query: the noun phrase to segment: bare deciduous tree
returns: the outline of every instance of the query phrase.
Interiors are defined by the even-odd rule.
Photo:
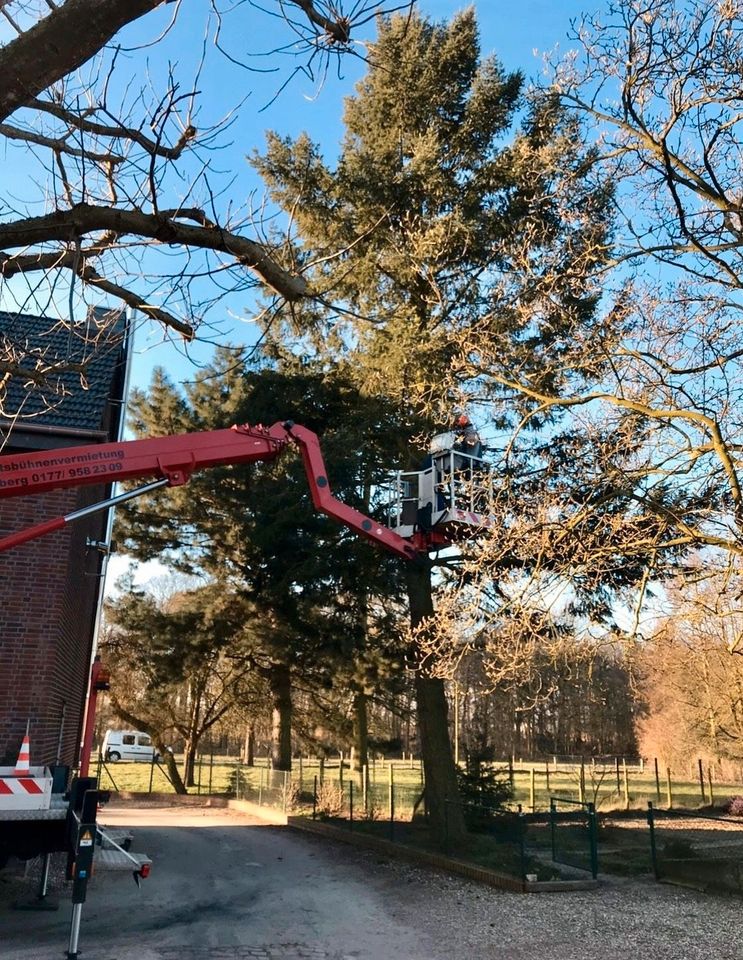
[[[658,557],[699,545],[723,556],[714,569],[743,553],[743,489],[740,478],[743,340],[740,323],[743,286],[743,197],[740,180],[743,127],[741,69],[743,58],[743,8],[738,0],[696,0],[683,4],[670,0],[632,0],[609,4],[604,16],[584,19],[576,26],[577,51],[553,66],[549,91],[593,128],[597,136],[591,166],[615,184],[616,229],[603,258],[596,258],[594,276],[603,283],[603,310],[598,320],[574,324],[568,345],[560,352],[524,341],[532,352],[496,349],[481,338],[463,344],[463,356],[477,355],[484,370],[500,383],[510,403],[518,397],[524,408],[517,436],[530,426],[563,423],[591,444],[597,424],[612,424],[618,441],[624,438],[629,457],[605,456],[597,482],[605,495],[624,499],[660,533],[654,544]],[[528,265],[516,269],[526,278]]]
[[[339,56],[364,54],[355,34],[386,6],[379,0],[343,5],[320,0],[272,0],[265,10],[244,2],[222,11],[217,3],[202,4],[203,26],[196,32],[197,5],[148,0],[66,0],[62,2],[8,0],[0,8],[0,135],[8,146],[8,157],[23,163],[29,179],[20,188],[7,184],[0,199],[0,290],[3,306],[17,313],[32,312],[71,323],[87,299],[124,304],[189,340],[209,327],[208,310],[224,296],[256,287],[276,302],[295,303],[314,295],[304,277],[281,266],[264,225],[266,215],[259,202],[228,197],[233,172],[220,171],[218,160],[227,129],[239,120],[241,103],[235,102],[225,118],[205,124],[199,98],[199,80],[215,58],[224,58],[250,71],[261,45],[261,31],[272,37],[270,15],[276,17],[287,44],[268,50],[270,70],[285,53],[290,57],[289,76],[301,69],[321,82]],[[36,386],[65,361],[28,349],[21,332],[0,336],[0,413],[3,409],[4,384],[10,376]],[[179,76],[179,66],[148,65],[147,54],[186,15],[193,50],[204,48],[190,77]],[[138,47],[121,31],[143,18],[152,17],[154,38]]]

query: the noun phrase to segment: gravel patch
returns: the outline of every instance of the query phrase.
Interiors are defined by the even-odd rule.
[[[396,921],[424,928],[428,936],[442,947],[441,956],[459,960],[618,960],[639,955],[648,960],[740,960],[743,955],[743,912],[739,899],[704,894],[647,880],[605,879],[595,891],[564,893],[519,894],[487,888],[465,880],[396,862],[381,862],[378,856],[356,853],[360,860],[366,859],[372,883],[398,888],[391,915]]]

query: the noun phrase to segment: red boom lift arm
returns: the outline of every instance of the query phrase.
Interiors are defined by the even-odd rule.
[[[334,497],[330,488],[318,438],[312,431],[289,422],[278,422],[269,427],[236,425],[229,429],[58,449],[27,454],[0,456],[0,498],[35,494],[59,488],[151,477],[152,481],[146,485],[0,539],[0,552],[59,529],[74,520],[161,487],[184,485],[194,471],[218,465],[270,461],[280,456],[292,441],[300,448],[314,507],[357,533],[406,560],[418,560],[423,555],[406,539]]]

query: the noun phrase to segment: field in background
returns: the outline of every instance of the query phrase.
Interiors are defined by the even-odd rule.
[[[542,763],[533,765],[524,763],[513,768],[514,806],[520,804],[525,812],[548,810],[550,795],[595,802],[599,810],[646,809],[648,801],[663,807],[694,809],[710,805],[710,781],[705,773],[704,796],[700,782],[671,775],[671,794],[669,802],[667,774],[663,774],[657,783],[653,769],[620,766],[618,776],[616,767],[585,764],[581,789],[581,766],[556,765]],[[229,757],[202,755],[196,767],[196,785],[188,789],[190,794],[260,797],[260,802],[296,805],[299,798],[310,803],[316,778],[323,794],[342,793],[346,803],[353,788],[358,811],[363,795],[362,777],[352,772],[346,761],[341,769],[338,758],[322,763],[316,759],[295,759],[291,776],[270,769],[265,758],[257,759],[254,767],[248,767]],[[368,768],[367,802],[384,815],[389,808],[390,784],[396,817],[402,819],[409,817],[422,791],[421,761],[408,759],[371,762]],[[100,768],[100,788],[137,792],[173,792],[163,765],[145,763],[119,762],[102,764]],[[729,798],[743,794],[741,783],[712,781],[712,801],[720,808]],[[508,777],[508,766],[497,767]]]

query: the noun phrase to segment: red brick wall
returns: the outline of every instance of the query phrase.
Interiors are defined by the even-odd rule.
[[[100,553],[86,550],[85,538],[103,539],[105,518],[97,514],[54,533],[0,554],[0,765],[14,762],[28,720],[30,722],[31,765],[55,763],[62,733],[61,762],[73,765],[77,759],[91,651],[97,592],[99,588]],[[41,495],[0,500],[0,536],[49,519],[105,497],[102,487],[55,491]]]

